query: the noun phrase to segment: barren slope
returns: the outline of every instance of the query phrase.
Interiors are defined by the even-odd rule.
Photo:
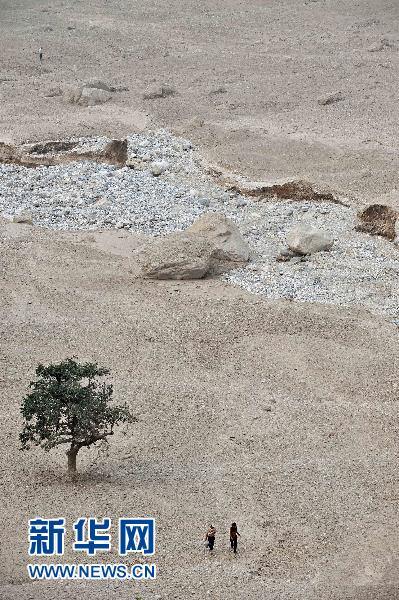
[[[17,225],[1,225],[1,355],[2,361],[1,440],[2,506],[0,597],[5,600],[51,599],[131,599],[140,592],[141,597],[240,599],[393,599],[398,597],[397,459],[398,451],[397,329],[364,313],[289,302],[265,302],[214,280],[197,283],[143,282],[135,279],[134,268],[110,233],[95,248],[90,234],[63,234]],[[48,454],[38,451],[23,454],[18,450],[19,404],[37,361],[53,361],[76,354],[81,359],[94,359],[111,368],[117,398],[127,400],[141,421],[114,436],[108,458],[86,450],[80,458],[81,479],[76,485],[64,481],[65,456],[61,450]],[[99,516],[154,515],[158,523],[158,582],[140,587],[129,584],[31,584],[24,575],[27,558],[26,522],[32,515],[65,516],[68,522],[88,514]],[[236,560],[228,551],[227,526],[235,519],[241,528],[240,552]],[[219,528],[215,556],[206,555],[201,539],[210,520]],[[76,555],[66,553],[64,562],[76,561]]]

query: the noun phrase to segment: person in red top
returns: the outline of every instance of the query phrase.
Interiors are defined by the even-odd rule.
[[[230,528],[230,542],[231,550],[233,550],[235,555],[237,552],[237,548],[238,536],[240,536],[237,529],[237,523],[233,522]]]

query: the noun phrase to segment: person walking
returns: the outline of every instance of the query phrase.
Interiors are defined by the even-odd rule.
[[[235,555],[237,552],[238,535],[239,537],[240,535],[237,529],[237,523],[233,522],[230,528],[230,544],[231,550],[233,550]]]
[[[210,552],[212,552],[214,547],[216,530],[214,526],[212,525],[211,525],[208,530],[205,537],[205,541],[207,541],[207,545],[209,549]]]
[[[41,46],[39,49],[39,59],[40,63],[42,63],[43,57],[43,50]]]

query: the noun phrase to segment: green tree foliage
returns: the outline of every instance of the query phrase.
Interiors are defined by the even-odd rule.
[[[22,400],[21,411],[24,421],[24,426],[20,438],[22,449],[28,449],[33,445],[39,446],[48,451],[59,445],[68,444],[68,471],[73,475],[76,471],[76,457],[81,447],[89,447],[113,434],[115,426],[122,423],[135,421],[127,405],[110,405],[114,388],[102,378],[109,374],[109,369],[98,367],[97,363],[79,363],[73,358],[69,358],[59,363],[46,366],[39,364],[36,370],[36,380],[30,383],[30,392]]]

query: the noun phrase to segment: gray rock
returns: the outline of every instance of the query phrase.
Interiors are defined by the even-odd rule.
[[[170,165],[167,161],[158,161],[153,163],[152,163],[150,168],[151,172],[154,176],[158,176],[165,172],[165,171],[169,169]]]
[[[82,87],[71,87],[64,92],[64,101],[71,104],[77,104],[81,106],[93,106],[104,103],[112,98],[112,93],[107,90],[86,85]]]
[[[14,215],[12,219],[13,224],[14,223],[25,224],[29,224],[31,225],[33,221],[32,214],[28,211],[22,211],[19,213]]]
[[[111,92],[110,93],[115,91],[115,87],[111,86],[110,86],[106,83],[100,80],[93,79],[85,83],[83,87],[90,88],[99,89],[104,91]]]
[[[178,280],[201,279],[210,271],[211,263],[212,246],[204,238],[200,238],[180,232],[157,238],[148,244],[138,252],[137,256],[141,269],[142,276],[154,279],[169,279]]]
[[[242,236],[237,226],[229,219],[219,213],[208,212],[204,214],[187,229],[187,232],[194,234],[199,234],[210,242],[213,247],[212,257],[214,261],[229,262],[248,262],[250,255],[250,250],[248,244]]]
[[[316,252],[330,250],[334,243],[332,238],[327,233],[306,224],[299,224],[290,231],[287,236],[287,243],[289,248],[294,252],[302,255],[311,254]]]
[[[144,277],[159,279],[199,279],[210,273],[220,273],[235,267],[239,263],[247,262],[249,258],[249,248],[235,224],[221,214],[211,213],[205,213],[194,224],[184,231],[155,239],[138,252],[138,260],[141,266],[141,272]]]

